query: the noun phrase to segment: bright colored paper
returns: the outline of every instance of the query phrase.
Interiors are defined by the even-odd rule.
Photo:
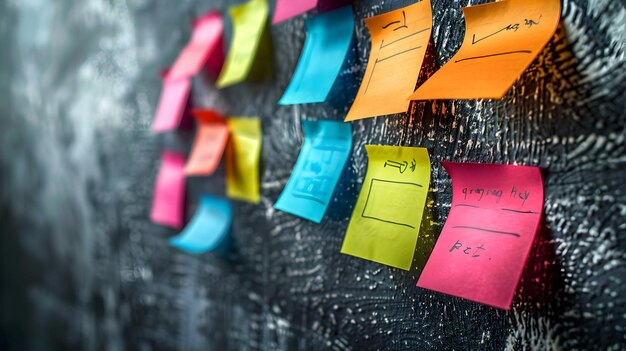
[[[304,141],[297,162],[287,183],[274,207],[279,210],[293,214],[317,223],[320,223],[325,213],[333,193],[352,148],[352,134],[350,124],[333,121],[301,121],[304,134]]]
[[[507,0],[463,8],[466,24],[466,30],[463,44],[455,56],[423,84],[410,96],[410,100],[501,98],[531,63],[554,34],[560,19],[560,0]]]
[[[183,169],[184,168],[184,154],[167,151],[163,151],[161,158],[161,165],[155,183],[152,207],[150,217],[153,222],[178,229],[182,227],[184,222],[185,190],[185,179]]]
[[[220,88],[226,87],[244,81],[248,76],[255,60],[261,41],[263,33],[267,26],[268,11],[269,11],[266,0],[251,0],[241,5],[230,7],[230,14],[233,21],[234,29],[234,34],[230,49],[224,66],[216,84]]]
[[[173,79],[185,78],[189,78],[199,73],[204,67],[210,73],[216,77],[219,72],[224,61],[223,40],[223,21],[219,12],[212,11],[197,19],[194,23],[192,36],[187,46],[183,49],[172,67],[171,74]]]
[[[192,112],[198,123],[196,134],[192,149],[184,171],[186,175],[197,176],[203,175],[206,176],[211,175],[217,169],[225,149],[229,135],[229,129],[224,118],[218,113],[212,110],[193,110]]]
[[[430,0],[423,0],[418,3],[393,11],[365,19],[365,23],[371,35],[371,50],[367,67],[357,95],[346,117],[345,121],[350,121],[370,117],[406,112],[410,103],[406,97],[413,92],[419,76],[431,33],[432,19],[432,13]]]
[[[231,133],[231,137],[226,152],[226,174],[227,196],[234,199],[250,202],[256,204],[260,202],[260,179],[259,166],[261,153],[262,141],[261,123],[259,118],[229,118],[228,123]]]
[[[203,195],[200,200],[199,206],[191,221],[179,235],[170,239],[170,244],[174,246],[194,254],[199,254],[215,250],[226,242],[232,222],[232,210],[228,201],[206,195]]]
[[[541,219],[543,207],[543,183],[540,169],[536,167],[503,165],[441,162],[452,179],[452,203],[449,215],[432,253],[418,281],[418,286],[471,300],[503,309],[509,309]]]
[[[191,82],[188,78],[176,79],[172,79],[170,72],[166,71],[162,74],[163,80],[163,84],[160,98],[155,117],[151,128],[153,132],[163,132],[177,129],[182,125],[186,109],[189,99],[191,87]]]
[[[299,15],[303,13],[311,10],[317,7],[318,0],[277,0],[273,18],[272,23],[276,24],[288,19]]]
[[[276,24],[316,8],[318,9],[318,13],[329,11],[342,6],[352,3],[352,0],[277,0],[274,14],[272,24]]]
[[[368,170],[348,227],[341,251],[343,253],[403,269],[409,270],[413,259],[430,181],[430,162],[428,152],[426,148],[372,145],[365,145],[368,156]]]
[[[296,69],[288,88],[279,102],[282,105],[324,102],[328,95],[339,73],[351,43],[354,30],[354,20],[351,6],[347,6],[337,10],[313,17],[305,22],[307,37],[303,50]]]

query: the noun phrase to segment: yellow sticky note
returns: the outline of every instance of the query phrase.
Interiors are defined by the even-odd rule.
[[[371,51],[367,67],[357,95],[345,119],[347,121],[396,113],[406,112],[410,102],[405,98],[414,91],[419,75],[431,33],[432,21],[432,12],[430,0],[424,0],[418,3],[393,11],[365,19],[365,23],[371,35]]]
[[[241,5],[230,7],[230,13],[234,27],[234,34],[230,49],[225,63],[216,83],[217,87],[221,88],[235,84],[244,81],[248,76],[257,55],[264,31],[267,26],[268,12],[269,12],[266,0],[252,0]]]
[[[503,1],[463,8],[466,24],[466,31],[463,44],[455,56],[423,84],[410,96],[410,100],[501,98],[531,63],[553,35],[558,25],[560,17],[560,0],[505,0]]]
[[[227,196],[230,198],[256,203],[260,203],[259,166],[259,162],[261,153],[262,137],[260,119],[256,118],[229,118],[228,125],[231,131],[231,138],[226,153],[226,166]]]
[[[412,263],[430,181],[430,162],[428,152],[426,148],[371,145],[365,145],[369,160],[367,174],[352,215],[341,250],[340,252],[402,269],[409,270]]]

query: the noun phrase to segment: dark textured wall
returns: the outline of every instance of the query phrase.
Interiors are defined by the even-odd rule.
[[[272,206],[288,179],[302,141],[299,118],[342,119],[364,72],[370,41],[362,22],[357,23],[355,47],[331,104],[279,107],[276,103],[289,82],[305,38],[302,17],[271,28],[276,63],[273,76],[254,84],[243,84],[217,92],[199,77],[194,82],[193,98],[196,106],[217,106],[230,116],[261,116],[263,123],[262,203],[256,206],[235,202],[233,235],[238,249],[226,257],[191,256],[168,246],[166,239],[176,232],[148,222],[153,185],[162,148],[189,149],[193,133],[151,134],[149,129],[160,91],[159,69],[171,63],[189,36],[189,19],[215,7],[223,10],[240,1],[152,0],[3,0],[0,5],[0,350],[365,350],[520,350],[524,349],[623,350],[626,342],[626,155],[625,4],[616,0],[564,0],[562,24],[549,45],[502,100],[427,102],[414,105],[411,113],[354,122],[354,151],[323,223],[319,225],[274,210]],[[415,287],[418,275],[449,211],[451,187],[440,160],[527,164],[545,168],[545,221],[535,243],[511,310],[506,312]],[[410,273],[338,253],[367,166],[363,146],[369,143],[428,147],[432,161],[432,189],[413,267]],[[470,1],[434,0],[433,48],[428,73],[445,63],[459,47],[465,30],[461,9]],[[217,195],[224,193],[224,173],[222,168],[213,177],[188,180],[188,214],[192,214],[201,191]],[[412,2],[396,0],[356,0],[355,15],[359,20]]]

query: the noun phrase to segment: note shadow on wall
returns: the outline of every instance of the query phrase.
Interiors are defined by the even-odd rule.
[[[351,166],[353,159],[352,152],[342,171],[328,206],[323,220],[344,221],[349,220],[358,195],[357,187],[351,185],[357,177]]]
[[[357,54],[356,37],[353,36],[347,53],[337,77],[327,97],[326,104],[338,110],[341,114],[341,119],[343,120],[357,93],[359,85],[355,82],[360,82],[360,76],[361,72],[358,68],[360,64],[360,60]]]

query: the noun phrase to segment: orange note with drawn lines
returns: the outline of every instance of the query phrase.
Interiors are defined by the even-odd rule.
[[[198,126],[192,150],[184,169],[185,175],[194,176],[209,176],[217,169],[225,149],[229,136],[229,128],[224,117],[215,111],[211,110],[193,110],[192,113],[198,122]]]
[[[454,57],[424,83],[410,96],[410,100],[501,98],[530,64],[554,34],[560,20],[560,0],[506,0],[498,2],[462,8],[466,21],[466,32],[463,44]]]
[[[345,119],[347,121],[396,113],[406,112],[410,102],[405,98],[414,91],[416,85],[430,37],[432,24],[432,13],[430,0],[424,0],[418,3],[393,11],[365,19],[365,23],[371,35],[371,51],[367,67],[357,95]]]

